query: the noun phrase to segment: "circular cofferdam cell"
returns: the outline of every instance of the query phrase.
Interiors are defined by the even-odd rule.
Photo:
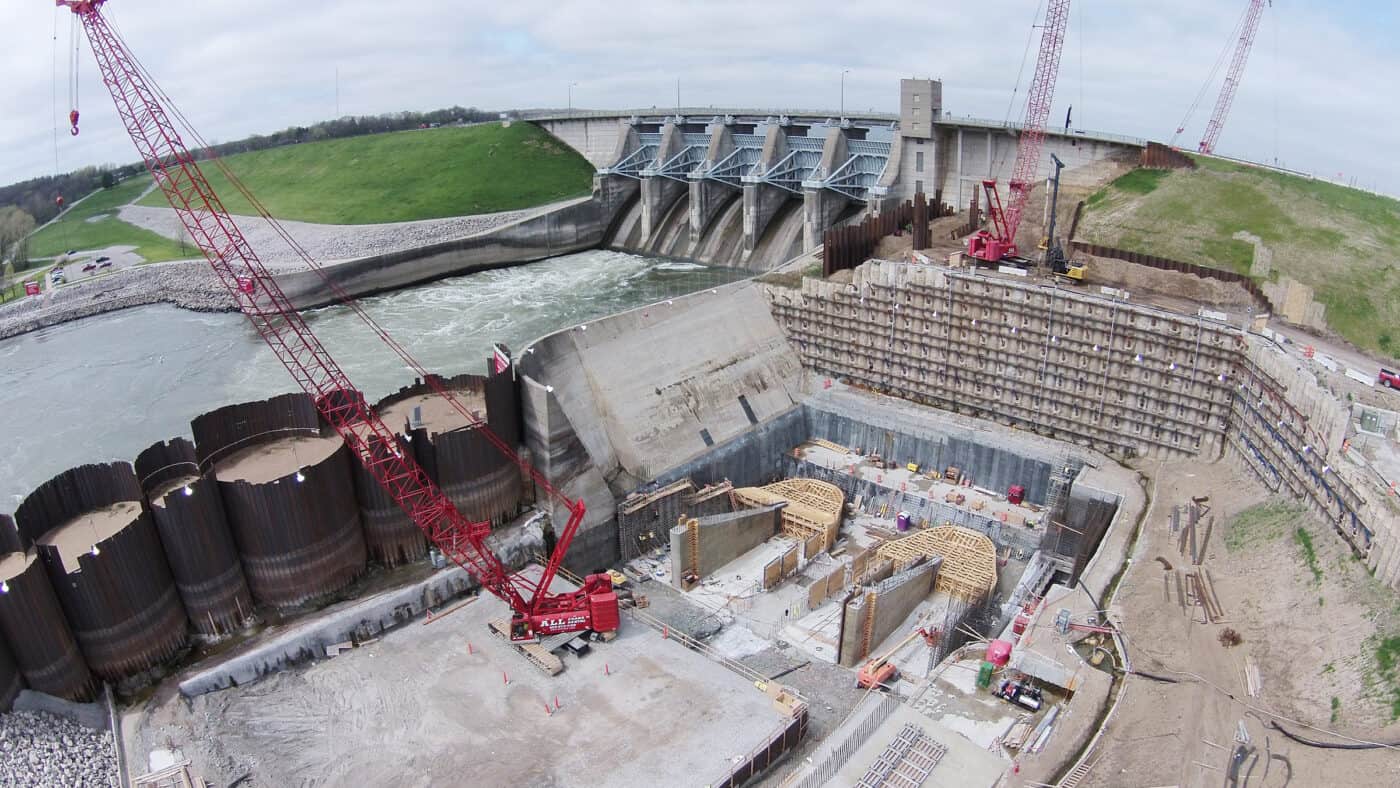
[[[55,594],[47,574],[27,538],[22,537],[9,517],[0,514],[0,590],[0,633],[7,642],[17,671],[32,689],[71,700],[89,700],[93,695],[95,683]]]
[[[472,375],[460,375],[444,381],[460,409],[443,397],[419,384],[385,400],[379,408],[384,421],[412,439],[415,457],[463,515],[472,520],[499,523],[510,520],[519,512],[523,488],[520,468],[513,455],[503,452],[480,430],[489,420],[490,395],[510,381],[505,377],[489,379]],[[504,444],[509,445],[509,439],[498,434]],[[509,410],[498,402],[497,410]]]
[[[187,620],[152,517],[144,504],[133,468],[127,463],[78,467],[52,479],[33,493],[16,511],[19,528],[34,538],[35,548],[93,675],[116,683],[158,667],[180,652],[187,639]]]
[[[253,609],[252,597],[242,569],[237,548],[227,522],[218,484],[211,476],[199,474],[193,444],[184,438],[177,438],[165,443],[154,444],[137,457],[136,469],[150,504],[150,509],[186,612],[195,631],[207,637],[217,637],[241,630]]]
[[[226,452],[214,462],[213,472],[252,595],[258,602],[286,609],[340,590],[360,576],[366,565],[366,547],[353,483],[350,452],[339,437],[286,434]]]

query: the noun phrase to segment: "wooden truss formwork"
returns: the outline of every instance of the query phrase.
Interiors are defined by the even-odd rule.
[[[679,493],[690,493],[694,491],[694,484],[688,479],[683,479],[646,494],[633,494],[622,501],[619,507],[619,514],[633,514],[652,504]]]
[[[780,481],[760,488],[752,487],[739,488],[734,491],[736,502],[744,507],[757,507],[781,503],[787,504],[782,511],[781,524],[783,532],[805,543],[814,536],[820,535],[823,549],[830,550],[835,543],[844,505],[844,493],[835,485],[815,479],[797,478]]]
[[[907,537],[885,543],[877,548],[877,557],[891,559],[897,572],[906,569],[922,558],[936,556],[942,559],[935,583],[935,590],[972,603],[980,602],[988,596],[997,583],[997,555],[994,543],[986,536],[976,531],[957,526],[945,525],[921,531]]]

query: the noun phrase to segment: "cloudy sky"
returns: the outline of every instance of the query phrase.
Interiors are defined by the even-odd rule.
[[[694,106],[837,107],[841,71],[846,68],[846,107],[895,111],[902,75],[942,78],[946,112],[998,119],[1006,118],[1038,0],[982,0],[971,4],[893,0],[700,2],[571,0],[490,2],[451,0],[288,2],[284,0],[109,0],[105,12],[207,140],[224,141],[336,116],[336,70],[341,115],[460,105],[495,109],[564,106],[573,81],[575,106],[604,109],[674,105],[679,79],[682,103]],[[1400,103],[1392,99],[1400,78],[1400,14],[1391,0],[1276,1],[1266,12],[1242,86],[1217,150],[1224,155],[1266,161],[1400,195],[1400,159],[1392,151],[1400,126]],[[1072,103],[1076,127],[1169,140],[1228,41],[1247,0],[1075,0],[1052,116],[1061,120]],[[77,78],[82,136],[67,134],[70,15],[47,0],[0,0],[0,184],[89,164],[130,162],[135,158],[84,46]],[[1200,138],[1219,89],[1216,79],[1179,142],[1192,147]],[[1023,79],[1013,116],[1020,116],[1025,86]]]

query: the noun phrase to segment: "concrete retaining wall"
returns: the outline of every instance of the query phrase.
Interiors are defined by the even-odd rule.
[[[875,648],[900,626],[920,602],[926,599],[932,591],[941,560],[927,562],[890,577],[874,587],[875,599],[874,620],[870,647]],[[869,613],[866,594],[858,592],[855,598],[846,604],[843,614],[842,636],[838,648],[838,663],[843,666],[854,666],[867,656],[863,648],[864,630]]]
[[[595,179],[595,194],[485,232],[452,241],[327,266],[323,273],[346,293],[358,297],[446,277],[503,267],[586,250],[600,245],[618,212],[637,186],[622,179]],[[318,272],[308,270],[276,275],[277,282],[293,305],[299,309],[322,306],[339,300]]]
[[[702,579],[775,535],[780,527],[781,511],[786,504],[778,504],[755,509],[698,518],[698,540],[699,552],[696,564],[698,574]],[[682,575],[690,569],[691,559],[686,524],[671,528],[671,554],[673,583],[679,586]]]
[[[600,496],[605,488],[620,497],[654,477],[793,408],[800,397],[801,365],[764,305],[763,296],[754,283],[744,282],[633,310],[544,337],[519,357],[526,391],[523,409],[528,440],[537,459],[543,451],[548,474],[556,484],[577,485],[578,491]],[[613,517],[610,504],[589,511],[588,526]]]

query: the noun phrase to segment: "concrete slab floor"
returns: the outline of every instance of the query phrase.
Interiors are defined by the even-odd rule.
[[[701,785],[724,774],[733,758],[745,755],[779,727],[784,716],[747,681],[710,660],[625,618],[619,639],[598,645],[582,659],[567,656],[565,673],[551,679],[486,630],[487,621],[508,615],[504,603],[485,595],[430,625],[414,622],[353,651],[251,684],[185,701],[166,689],[125,716],[128,758],[135,769],[142,768],[153,748],[175,748],[216,783],[229,784],[247,774],[246,786],[329,785],[462,785],[571,786]],[[547,714],[557,696],[561,708]]]

